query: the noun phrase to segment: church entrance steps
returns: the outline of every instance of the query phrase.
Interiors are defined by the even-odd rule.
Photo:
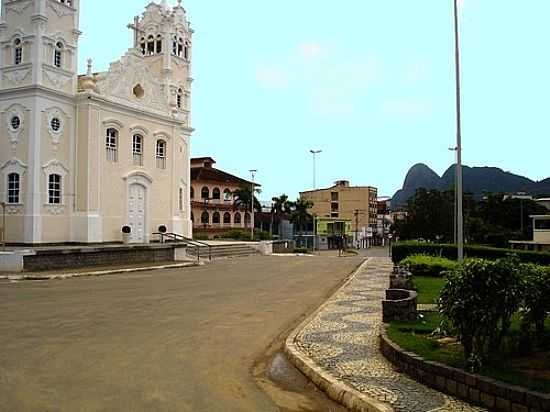
[[[210,245],[212,258],[213,259],[248,256],[255,255],[262,255],[261,251],[252,244],[250,243],[235,243],[225,244],[212,242]],[[200,248],[200,257],[209,257],[209,248],[205,246]],[[197,248],[187,248],[187,255],[191,257],[197,257]]]

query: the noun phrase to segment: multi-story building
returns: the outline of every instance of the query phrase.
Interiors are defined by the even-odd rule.
[[[111,64],[108,72],[94,72],[89,59],[87,75],[77,76],[80,0],[3,0],[0,24],[0,197],[7,206],[6,237],[8,242],[31,244],[75,242],[86,243],[122,241],[122,226],[131,227],[131,243],[145,243],[159,226],[165,226],[168,231],[187,236],[191,235],[189,184],[191,65],[192,30],[180,1],[174,8],[152,2],[131,26],[135,34],[133,44],[121,59]]]
[[[321,218],[326,218],[343,219],[351,221],[353,234],[355,241],[362,241],[365,245],[368,240],[373,238],[376,232],[377,224],[377,188],[369,186],[351,186],[349,181],[337,181],[334,186],[329,188],[303,192],[300,193],[301,198],[312,201],[313,206],[310,212],[316,217]]]
[[[190,193],[192,209],[191,217],[195,235],[211,238],[218,237],[229,231],[243,229],[241,230],[251,229],[252,218],[249,208],[237,205],[234,194],[239,188],[252,187],[253,183],[213,167],[216,162],[210,157],[191,159],[191,188]]]

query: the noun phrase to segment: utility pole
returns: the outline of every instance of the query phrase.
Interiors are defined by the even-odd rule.
[[[457,158],[456,179],[457,201],[457,238],[458,260],[460,264],[464,261],[464,235],[463,212],[463,182],[462,159],[461,102],[460,62],[460,50],[459,23],[458,0],[454,0],[454,20],[455,42],[455,57],[456,79],[456,93],[457,139]]]
[[[313,187],[314,191],[317,187],[316,186],[316,155],[322,153],[322,150],[310,150],[311,155],[312,153],[313,159]]]
[[[252,177],[252,181],[251,202],[251,241],[254,241],[254,230],[255,224],[254,219],[255,221],[254,209],[255,189],[255,175],[258,171],[256,169],[252,169],[248,171],[250,171]]]

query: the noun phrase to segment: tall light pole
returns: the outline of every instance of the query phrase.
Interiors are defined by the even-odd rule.
[[[254,228],[255,224],[254,219],[254,201],[255,195],[254,197],[255,189],[255,175],[258,171],[256,169],[252,169],[248,171],[251,173],[252,179],[251,203],[251,240],[254,241]]]
[[[461,108],[461,93],[460,70],[460,49],[459,26],[459,17],[458,0],[454,0],[454,20],[455,42],[455,58],[456,80],[456,98],[457,132],[457,143],[456,147],[457,155],[456,178],[457,202],[457,237],[458,259],[459,263],[462,263],[464,259],[464,234],[463,211],[463,178],[462,163]]]
[[[313,188],[315,191],[316,187],[316,156],[321,153],[322,153],[322,150],[310,150],[311,155],[312,153],[313,159]]]

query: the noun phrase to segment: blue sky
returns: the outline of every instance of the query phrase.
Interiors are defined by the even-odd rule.
[[[213,156],[218,162],[218,167],[246,178],[250,168],[259,169],[257,179],[263,184],[263,200],[284,192],[292,196],[312,187],[312,161],[309,149],[323,149],[318,161],[317,186],[324,187],[339,179],[350,179],[352,184],[377,186],[381,195],[392,195],[401,186],[408,168],[421,161],[441,174],[455,160],[448,150],[455,142],[452,0],[283,0],[273,1],[243,0],[183,0],[195,32],[193,71],[193,156]],[[539,180],[550,176],[550,126],[549,122],[550,56],[548,52],[550,0],[461,0],[464,163],[473,166],[495,166]],[[83,0],[81,14],[80,71],[85,72],[85,59],[94,58],[94,70],[105,70],[131,46],[131,33],[125,28],[135,14],[140,14],[148,1]]]

